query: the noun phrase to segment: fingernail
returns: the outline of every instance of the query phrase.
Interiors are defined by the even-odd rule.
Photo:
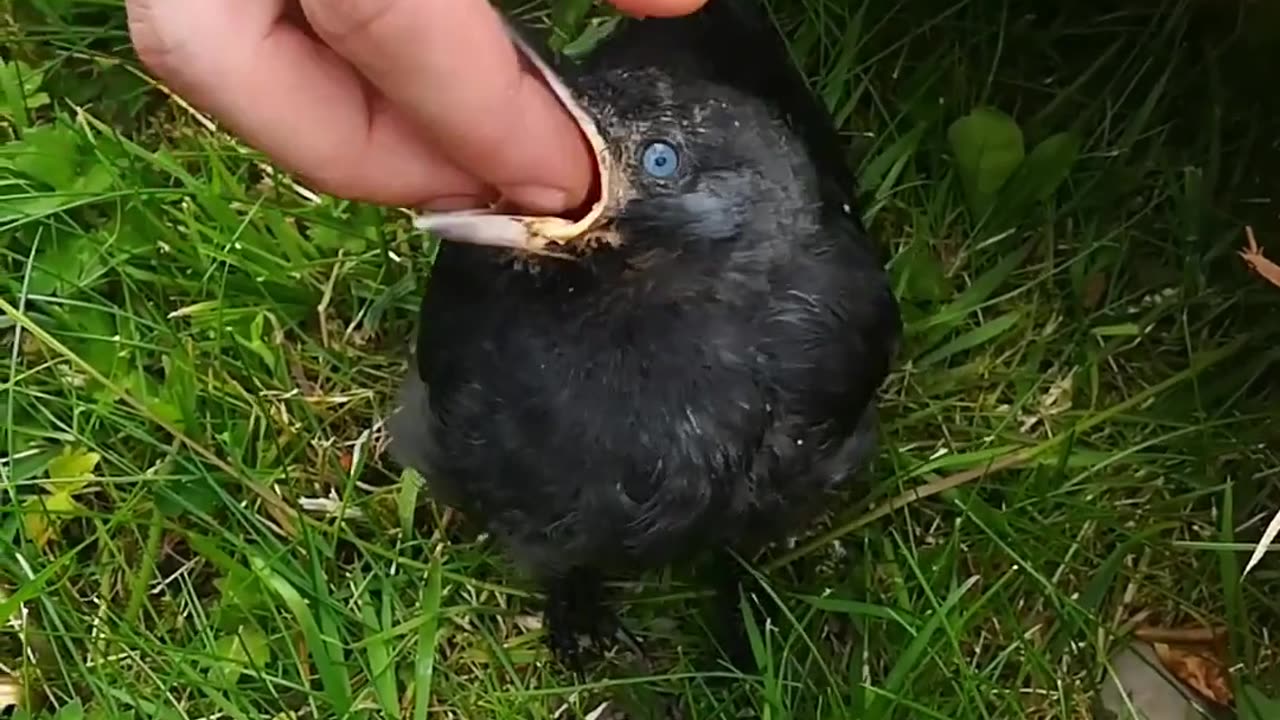
[[[429,211],[440,212],[484,207],[487,203],[481,197],[466,195],[436,197],[424,203],[422,208]]]
[[[516,186],[504,188],[502,193],[504,200],[525,209],[530,212],[546,212],[551,213],[563,211],[572,205],[569,194],[562,189],[543,186]]]

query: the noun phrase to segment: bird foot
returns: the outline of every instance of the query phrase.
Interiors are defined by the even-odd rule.
[[[744,583],[742,571],[733,557],[724,554],[717,564],[714,585],[714,638],[732,667],[742,672],[750,672],[756,663],[745,627],[745,619],[740,605]]]
[[[584,673],[584,650],[589,650],[598,655],[604,655],[613,647],[615,641],[621,641],[644,659],[645,655],[641,642],[620,621],[616,613],[606,604],[603,583],[597,575],[588,571],[576,570],[549,584],[547,592],[547,604],[544,614],[544,624],[550,649],[557,662],[579,675]]]

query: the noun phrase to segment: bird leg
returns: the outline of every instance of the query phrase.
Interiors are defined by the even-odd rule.
[[[732,665],[740,671],[747,672],[755,665],[740,604],[742,594],[744,570],[734,556],[728,552],[719,552],[714,559],[712,576],[714,592],[713,627],[714,637]]]
[[[585,636],[594,650],[603,654],[614,639],[620,636],[635,651],[643,657],[644,653],[639,641],[619,620],[615,611],[606,603],[603,581],[599,573],[589,569],[575,568],[547,583],[547,603],[544,613],[544,623],[550,648],[557,661],[580,675],[583,671],[583,660],[579,638]]]

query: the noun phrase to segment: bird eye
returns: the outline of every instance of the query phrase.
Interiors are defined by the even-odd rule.
[[[643,151],[641,160],[645,172],[655,178],[668,178],[675,174],[679,165],[679,157],[676,149],[669,144],[661,141],[655,141],[646,146]]]

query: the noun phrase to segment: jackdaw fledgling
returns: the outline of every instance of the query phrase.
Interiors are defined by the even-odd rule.
[[[391,423],[395,458],[421,472],[437,499],[481,523],[547,592],[546,629],[560,659],[577,662],[577,636],[618,629],[602,598],[602,581],[729,550],[748,555],[804,527],[834,504],[876,448],[875,400],[900,340],[901,320],[877,248],[860,221],[844,148],[823,107],[807,87],[764,9],[750,0],[712,0],[690,17],[626,21],[580,65],[556,63],[515,35],[515,41],[574,115],[596,154],[599,170],[593,204],[570,216],[546,218],[473,211],[423,216],[418,224],[443,238],[421,306],[416,356]]]

